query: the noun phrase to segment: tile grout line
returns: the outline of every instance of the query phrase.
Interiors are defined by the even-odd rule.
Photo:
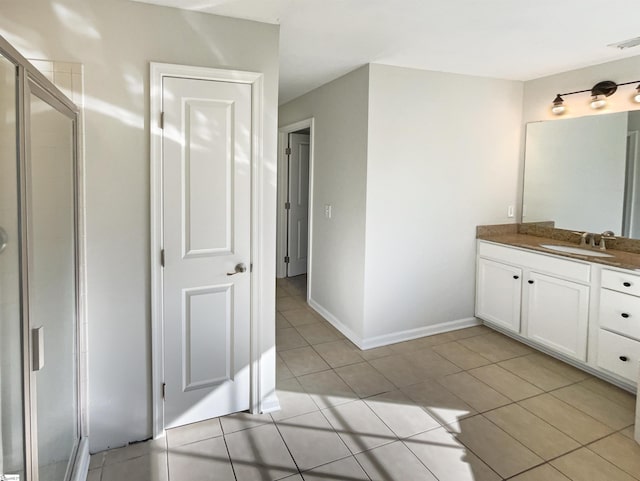
[[[536,453],[522,442],[502,429],[502,428],[483,415],[483,413],[479,413],[475,415],[467,417],[458,421],[460,423],[467,419],[474,417],[480,416],[488,422],[492,424],[507,436],[533,454],[538,458],[542,460],[542,463],[539,463],[524,471],[514,474],[512,477],[519,475],[523,472],[540,466],[547,463],[547,461]],[[458,438],[458,433],[447,431],[451,434],[463,445],[488,467],[498,475],[503,480],[503,476],[498,473],[496,469],[495,469],[468,445]],[[453,422],[446,425],[448,426],[454,424]]]
[[[277,421],[271,416],[272,418],[273,423],[286,449],[294,463],[295,466],[298,472],[301,476],[302,478],[302,473],[298,464],[285,439],[280,430],[280,428]],[[293,476],[293,473],[292,475],[289,476]],[[308,414],[310,413],[305,413]]]
[[[229,465],[231,466],[232,471],[235,481],[238,481],[234,464],[232,459],[230,455],[230,452],[226,437],[223,433],[222,435],[223,441],[225,445],[225,449],[227,453]]]
[[[521,407],[534,416],[552,426],[576,442],[582,447],[586,446],[586,444],[583,444],[580,440],[576,439],[572,436],[561,429],[558,428],[535,413],[523,405],[519,405]],[[562,403],[565,404],[571,408],[576,410],[598,423],[603,425],[610,428],[590,415],[559,399],[552,395],[553,398]],[[601,437],[596,439],[597,440],[603,439],[609,436],[615,432],[613,429],[610,433]],[[539,397],[545,395],[551,395],[549,391],[534,397]],[[533,399],[532,397],[527,399]]]
[[[632,473],[630,473],[621,467],[615,464],[603,456],[602,456],[597,452],[593,451],[589,446],[605,439],[617,433],[612,433],[612,434],[594,441],[588,445],[584,445],[583,448],[586,449],[603,460],[607,463],[613,466],[622,472],[627,474],[631,477],[637,480],[640,480],[637,476]]]

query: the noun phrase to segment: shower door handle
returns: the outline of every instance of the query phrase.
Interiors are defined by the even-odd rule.
[[[44,327],[40,325],[40,327],[32,329],[32,367],[33,371],[40,371],[44,366]]]
[[[6,249],[8,242],[8,235],[6,231],[3,227],[0,226],[0,253],[1,253]]]

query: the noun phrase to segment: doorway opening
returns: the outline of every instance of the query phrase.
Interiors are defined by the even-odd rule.
[[[277,254],[277,277],[293,280],[305,292],[307,301],[311,292],[312,272],[312,226],[313,208],[312,204],[313,194],[313,137],[314,133],[313,118],[280,128],[279,135],[278,213]]]

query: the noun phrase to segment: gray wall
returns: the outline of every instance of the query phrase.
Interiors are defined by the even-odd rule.
[[[421,335],[448,328],[437,324],[455,321],[473,321],[475,292],[475,226],[479,224],[508,223],[516,219],[506,217],[508,206],[516,203],[519,141],[521,133],[522,83],[518,82],[372,64],[370,68],[367,182],[365,288],[365,338],[389,343],[397,333]]]
[[[120,0],[4,0],[0,20],[0,33],[28,58],[77,62],[84,64],[85,108],[88,310],[89,328],[90,432],[92,452],[151,436],[150,254],[149,249],[149,61],[263,72],[265,76],[265,110],[267,114],[264,150],[268,187],[261,202],[267,219],[275,218],[275,168],[278,62],[278,27]],[[264,253],[275,252],[275,221],[266,227]],[[266,284],[264,295],[273,306],[272,285]],[[269,267],[263,279],[275,278],[275,270]]]
[[[283,126],[311,117],[315,118],[314,145],[312,250],[313,248],[311,299],[338,320],[349,330],[359,337],[363,337],[363,289],[364,285],[366,158],[368,119],[368,66],[364,66],[280,107],[278,125]],[[332,204],[332,219],[327,219],[324,215],[324,204]]]

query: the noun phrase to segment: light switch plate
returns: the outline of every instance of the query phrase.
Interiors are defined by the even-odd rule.
[[[326,204],[325,207],[325,217],[329,219],[333,218],[332,217],[332,205],[328,204]]]

